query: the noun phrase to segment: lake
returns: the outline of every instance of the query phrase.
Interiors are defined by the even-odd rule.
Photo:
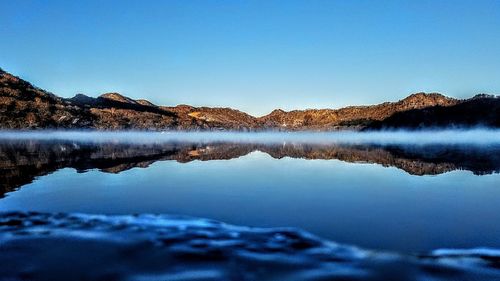
[[[0,211],[76,212],[102,214],[122,214],[149,213],[183,215],[213,219],[232,224],[261,227],[295,227],[336,242],[372,249],[379,249],[407,253],[424,252],[439,248],[500,247],[500,131],[478,130],[465,131],[395,132],[373,133],[149,133],[140,132],[106,133],[84,132],[2,132],[0,138]]]

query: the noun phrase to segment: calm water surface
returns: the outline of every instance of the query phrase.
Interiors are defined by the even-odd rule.
[[[441,248],[500,247],[500,139],[491,138],[479,143],[462,141],[446,143],[429,141],[417,143],[414,138],[378,141],[351,142],[353,140],[314,142],[310,138],[234,140],[230,138],[218,138],[138,140],[111,138],[76,139],[68,136],[55,138],[35,136],[14,137],[5,134],[0,144],[1,195],[0,211],[21,210],[117,214],[148,213],[180,214],[214,219],[233,224],[266,227],[288,226],[301,228],[328,239],[368,248],[410,252],[418,252]]]

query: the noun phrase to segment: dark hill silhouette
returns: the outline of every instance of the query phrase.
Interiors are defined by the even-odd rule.
[[[500,98],[491,96],[485,96],[481,95],[470,99],[455,105],[447,107],[437,106],[420,109],[415,109],[396,113],[389,117],[383,120],[375,122],[367,126],[366,130],[395,129],[403,128],[407,129],[411,129],[451,127],[462,127],[462,128],[479,126],[500,128]]]

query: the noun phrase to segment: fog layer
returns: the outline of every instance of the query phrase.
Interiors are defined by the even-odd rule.
[[[0,140],[24,139],[29,140],[63,140],[83,142],[156,143],[169,142],[230,142],[253,143],[316,143],[321,144],[336,143],[359,144],[367,143],[374,144],[484,144],[500,144],[500,129],[491,129],[477,128],[466,130],[450,129],[446,130],[400,131],[357,132],[349,131],[327,132],[206,132],[184,132],[180,131],[170,132],[116,131],[52,131],[48,130],[26,131],[0,131]]]

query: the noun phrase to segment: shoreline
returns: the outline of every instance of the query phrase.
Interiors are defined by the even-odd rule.
[[[395,279],[395,267],[399,267],[397,280],[488,280],[500,278],[500,250],[485,248],[465,249],[437,249],[428,253],[406,254],[361,249],[354,246],[341,245],[322,239],[296,228],[256,228],[229,225],[217,221],[181,216],[157,215],[99,215],[23,212],[0,213],[0,263],[4,265],[0,270],[3,280],[63,280],[76,275],[82,280],[307,280],[341,279],[346,280],[384,280]]]

